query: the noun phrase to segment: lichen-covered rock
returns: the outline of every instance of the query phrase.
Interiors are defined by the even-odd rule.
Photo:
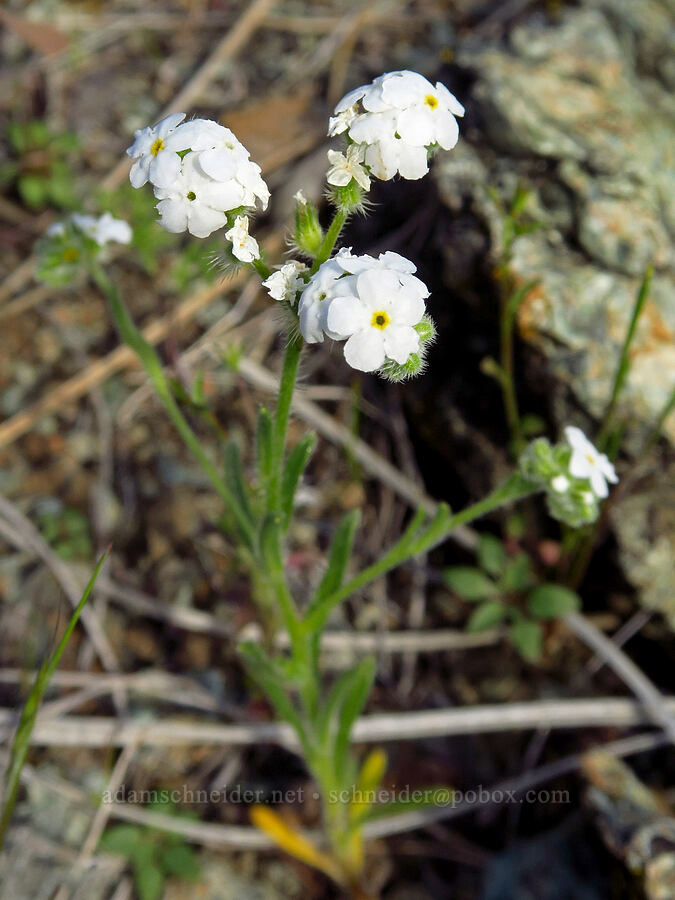
[[[439,157],[435,169],[440,194],[451,209],[459,209],[468,196],[489,233],[495,260],[501,252],[501,215],[489,188],[495,189],[506,206],[519,180],[533,192],[528,211],[539,227],[515,240],[509,272],[518,285],[537,279],[518,312],[520,335],[544,355],[549,369],[568,389],[591,418],[599,419],[607,403],[625,335],[643,274],[650,263],[655,269],[651,292],[631,348],[632,369],[618,409],[629,423],[624,444],[630,452],[638,452],[675,385],[675,109],[675,62],[671,51],[675,28],[670,0],[587,0],[579,7],[565,9],[557,22],[534,14],[511,32],[507,42],[473,43],[460,50],[457,62],[476,79],[466,106],[477,127],[452,153]],[[670,541],[675,523],[664,516],[664,491],[625,498],[614,516],[627,574],[643,592],[646,604],[668,611],[675,624],[675,609],[668,608],[667,590],[672,604],[672,567],[664,568],[675,552]],[[675,414],[664,423],[664,433],[675,444]],[[627,505],[637,504],[637,513],[626,516]],[[651,530],[657,519],[665,530]],[[558,411],[561,419],[568,416],[569,408]]]

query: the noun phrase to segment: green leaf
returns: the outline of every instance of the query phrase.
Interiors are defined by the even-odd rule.
[[[494,576],[499,576],[502,572],[506,563],[507,555],[502,542],[497,538],[488,534],[480,535],[477,554],[480,565],[485,571]]]
[[[538,619],[553,619],[563,616],[567,613],[577,611],[581,605],[580,597],[572,590],[561,585],[551,584],[545,584],[535,587],[527,599],[528,610]]]
[[[525,619],[521,619],[510,627],[509,631],[509,635],[514,647],[525,660],[531,662],[536,662],[541,658],[542,648],[542,629],[539,624]]]
[[[316,435],[310,433],[302,437],[290,453],[283,470],[281,481],[281,510],[283,527],[285,532],[291,519],[296,490],[301,477],[316,447]]]
[[[48,193],[48,184],[44,178],[34,175],[23,175],[18,179],[17,186],[18,191],[24,203],[28,206],[35,208],[43,206],[47,199]]]
[[[250,506],[248,492],[243,473],[240,451],[238,445],[230,439],[225,446],[224,457],[225,455],[224,478],[227,487],[244,514],[251,524],[255,524],[255,518]],[[247,539],[247,535],[242,535],[243,539]]]
[[[473,612],[467,624],[467,632],[474,633],[486,630],[494,627],[502,622],[506,613],[506,608],[502,602],[497,600],[493,601],[489,600],[481,603]]]
[[[34,727],[40,704],[72,633],[89,598],[102,568],[110,552],[109,548],[100,558],[53,654],[40,668],[22,711],[18,726],[10,750],[9,761],[5,774],[5,781],[3,797],[4,803],[0,817],[0,849],[9,825],[18,794],[21,772],[25,763],[30,743],[30,737]]]
[[[266,484],[270,476],[271,470],[272,430],[273,430],[272,419],[268,410],[264,407],[259,410],[258,419],[256,441],[258,468],[260,479],[263,484]]]
[[[112,827],[107,829],[100,840],[99,848],[103,851],[107,853],[119,855],[129,858],[133,857],[138,844],[142,841],[143,829],[137,826],[124,824]]]
[[[437,806],[448,807],[452,802],[454,794],[453,789],[446,786],[429,786],[409,790],[409,797],[372,806],[359,819],[359,824],[376,820],[380,818],[401,815],[416,810],[427,809]],[[408,791],[407,785],[403,790]]]
[[[474,601],[493,596],[497,593],[497,585],[478,569],[469,567],[449,567],[444,570],[443,575],[445,582],[450,589],[466,601]]]
[[[500,581],[500,587],[507,592],[514,592],[523,590],[529,586],[532,582],[533,576],[530,557],[527,553],[522,552],[508,560],[502,577]]]
[[[275,664],[260,646],[252,642],[244,642],[237,647],[250,677],[258,684],[273,706],[278,716],[293,726],[302,744],[306,746],[304,729],[296,710],[284,687],[285,679],[283,670]]]
[[[308,610],[310,612],[327,597],[341,586],[349,562],[355,534],[360,520],[360,510],[355,510],[348,513],[342,518],[332,542],[327,569],[317,589],[315,597]]]
[[[178,845],[161,850],[160,859],[163,868],[166,873],[185,881],[195,881],[199,879],[200,875],[200,867],[197,855],[191,847],[184,843],[179,843]]]
[[[540,417],[533,414],[525,414],[520,421],[521,430],[523,435],[527,437],[537,436],[543,434],[546,430],[546,422]]]
[[[159,900],[162,894],[164,883],[164,874],[154,861],[150,860],[135,860],[133,867],[135,884],[140,900]]]
[[[370,693],[375,676],[376,667],[374,658],[366,657],[353,669],[342,674],[331,690],[319,722],[319,734],[324,751],[333,761],[334,770],[338,784],[342,783],[348,763],[349,738],[353,724],[362,711]]]

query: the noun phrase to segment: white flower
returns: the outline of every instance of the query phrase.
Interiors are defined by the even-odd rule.
[[[370,181],[367,171],[362,165],[365,154],[365,147],[360,145],[352,144],[347,149],[346,155],[340,152],[332,150],[327,151],[328,158],[331,165],[327,175],[328,183],[337,186],[347,186],[353,178],[367,192],[370,188]]]
[[[130,169],[130,182],[134,188],[140,188],[149,180],[155,187],[168,188],[178,176],[180,166],[180,158],[178,152],[190,148],[190,133],[178,127],[185,117],[185,113],[175,113],[164,118],[153,127],[148,127],[136,131],[134,143],[126,150],[128,156],[135,160]]]
[[[398,173],[406,179],[420,179],[428,170],[427,149],[437,145],[448,151],[457,143],[459,132],[456,117],[464,115],[464,109],[457,99],[439,82],[434,85],[418,73],[407,71],[397,71],[380,76],[369,85],[364,85],[347,94],[335,107],[336,116],[329,121],[330,135],[346,132],[353,143],[366,145],[365,162],[374,176],[386,180]]]
[[[406,363],[410,355],[419,349],[419,335],[413,326],[419,323],[425,311],[424,300],[417,294],[411,294],[402,289],[397,273],[385,270],[370,269],[357,276],[354,295],[334,298],[327,311],[327,329],[347,339],[344,350],[345,359],[353,368],[366,372],[374,371],[380,368],[388,358],[402,365]]]
[[[225,238],[232,242],[232,251],[235,257],[243,262],[249,263],[260,257],[260,252],[258,243],[249,233],[248,229],[249,225],[248,217],[244,216],[237,216],[233,227],[225,233]]]
[[[308,343],[322,342],[325,335],[336,340],[347,340],[344,352],[347,363],[362,371],[375,371],[389,359],[402,365],[419,349],[420,339],[415,327],[421,320],[425,311],[425,299],[429,293],[422,281],[414,276],[415,265],[397,253],[382,253],[377,260],[369,255],[353,256],[349,248],[343,248],[337,255],[323,264],[310,280],[299,301],[300,330]]]
[[[566,493],[569,488],[570,484],[569,480],[566,476],[562,475],[558,475],[552,479],[551,484],[552,489],[557,493]]]
[[[195,119],[181,126],[189,140],[189,147],[198,154],[199,165],[204,174],[221,183],[236,181],[243,190],[242,206],[255,206],[258,198],[263,210],[267,208],[270,192],[261,175],[260,167],[249,159],[249,153],[230,129],[211,120],[203,119]]]
[[[115,218],[107,211],[99,218],[83,214],[74,214],[69,218],[76,227],[102,247],[111,242],[116,242],[122,244],[129,244],[132,238],[132,229],[126,221]],[[50,226],[46,233],[51,236],[62,235],[65,230],[65,222],[57,222]]]
[[[169,232],[178,233],[187,230],[196,237],[206,237],[226,224],[228,211],[243,205],[244,190],[238,182],[233,180],[224,183],[216,182],[202,171],[198,162],[198,154],[190,152],[182,160],[178,176],[168,189],[155,188],[155,195],[159,202],[156,207],[160,215],[160,224]]]
[[[572,453],[569,465],[570,474],[577,478],[588,479],[595,495],[599,498],[604,498],[608,496],[608,482],[617,484],[618,480],[614,467],[605,454],[599,452],[579,428],[568,426],[565,430],[565,436],[572,449]]]
[[[292,260],[282,266],[262,282],[272,298],[277,301],[286,301],[294,305],[297,293],[305,288],[305,282],[301,274],[308,271],[306,265],[296,260]]]

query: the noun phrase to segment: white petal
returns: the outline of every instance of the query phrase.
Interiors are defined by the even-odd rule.
[[[320,322],[319,307],[319,303],[302,303],[304,295],[300,298],[299,311],[299,319],[300,329],[304,340],[308,343],[321,343],[324,339],[324,334]]]
[[[392,141],[379,141],[367,147],[366,154],[366,162],[374,176],[382,180],[388,180],[392,178],[397,174],[398,166],[396,155],[391,148]]]
[[[565,435],[568,442],[573,449],[577,449],[581,451],[585,450],[589,442],[584,433],[578,427],[572,426],[567,426],[564,430]]]
[[[344,168],[337,168],[330,169],[327,175],[327,182],[335,186],[345,186],[351,182],[353,175]]]
[[[396,325],[411,326],[417,325],[421,320],[425,312],[425,305],[424,300],[419,295],[406,293],[405,289],[400,289],[395,296],[395,314],[392,319]]]
[[[618,483],[618,477],[614,466],[605,454],[600,454],[598,461],[598,467],[606,479],[611,483]]]
[[[185,119],[186,115],[185,113],[175,113],[167,116],[161,120],[156,124],[154,129],[158,137],[162,139],[164,138],[172,131]]]
[[[208,185],[202,185],[197,193],[198,199],[210,207],[222,211],[227,211],[235,209],[244,204],[245,194],[243,187],[235,180],[233,179],[226,182],[211,181]]]
[[[223,212],[213,209],[198,201],[187,202],[190,203],[188,215],[188,231],[196,237],[203,238],[207,237],[212,233],[225,225],[227,221],[227,217]]]
[[[416,147],[423,147],[435,142],[435,132],[434,111],[423,105],[409,108],[400,113],[397,124],[397,131],[403,141],[407,144]]]
[[[348,93],[339,101],[334,110],[335,114],[342,113],[357,103],[362,98],[369,88],[369,86],[365,85],[357,88]]]
[[[385,360],[384,342],[382,332],[377,329],[369,329],[352,335],[345,344],[344,355],[347,362],[350,366],[360,371],[367,372],[374,371],[382,366]]]
[[[226,181],[236,176],[238,167],[237,159],[231,152],[226,149],[218,148],[200,151],[198,161],[199,165],[205,174],[217,181]]]
[[[395,114],[389,111],[380,113],[371,113],[357,117],[350,127],[349,136],[356,143],[370,144],[380,140],[393,140],[397,129],[397,119]]]
[[[596,496],[602,499],[606,498],[609,492],[607,484],[603,475],[596,467],[590,472],[590,480],[591,486]]]
[[[156,186],[162,188],[170,188],[176,180],[180,172],[181,164],[181,159],[175,152],[163,150],[152,159],[149,165],[148,175],[151,183]]]
[[[401,289],[396,273],[378,268],[367,270],[358,275],[357,284],[357,293],[367,308],[373,311],[383,308],[388,310],[394,305],[396,297]]]
[[[166,230],[173,233],[179,233],[187,230],[187,201],[183,203],[180,201],[169,199],[163,199],[155,206],[160,216],[160,220],[159,224]]]
[[[440,109],[436,111],[435,126],[435,140],[443,149],[448,150],[452,149],[456,144],[459,138],[459,127],[457,121],[451,113],[444,109]]]
[[[397,253],[392,251],[386,251],[379,255],[378,260],[380,264],[389,269],[402,273],[408,273],[412,274],[416,271],[416,267],[414,263]]]
[[[352,295],[345,297],[337,297],[331,301],[326,318],[326,323],[331,332],[344,338],[364,329],[369,325],[369,314],[360,300]]]
[[[403,325],[392,325],[383,330],[384,340],[384,347],[387,357],[402,365],[406,363],[411,353],[416,352],[419,348],[419,336],[413,328]]]
[[[450,91],[440,82],[436,82],[436,90],[439,95],[439,98],[445,106],[453,115],[461,117],[464,115],[465,111],[464,107]]]
[[[397,76],[385,81],[382,88],[382,96],[388,104],[403,109],[420,102],[424,97],[426,93],[435,93],[432,84],[419,73],[404,70],[393,74]]]
[[[132,164],[129,175],[130,182],[134,188],[139,188],[145,185],[148,180],[148,171],[151,159],[150,157],[145,156],[138,159]]]
[[[590,477],[593,470],[584,453],[574,449],[569,464],[569,470],[572,475],[577,478],[585,479]]]
[[[401,176],[408,180],[416,180],[425,176],[428,171],[428,165],[427,152],[425,147],[414,147],[405,145],[399,148],[398,157],[398,170]],[[403,142],[396,142],[400,144]]]

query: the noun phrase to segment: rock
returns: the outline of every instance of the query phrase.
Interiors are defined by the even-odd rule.
[[[517,321],[521,337],[542,355],[550,372],[568,387],[567,399],[554,410],[560,427],[566,423],[574,406],[579,405],[591,419],[600,419],[610,394],[624,337],[643,275],[650,262],[656,268],[651,291],[631,348],[631,372],[617,411],[630,423],[623,448],[637,454],[671,393],[675,379],[675,128],[675,62],[670,52],[675,28],[670,0],[586,0],[578,7],[565,9],[556,23],[541,14],[533,15],[512,31],[507,42],[469,43],[458,53],[457,62],[474,80],[470,96],[463,97],[468,113],[464,139],[452,153],[440,155],[433,169],[441,196],[455,215],[469,203],[489,234],[494,260],[500,256],[501,226],[499,202],[507,206],[519,181],[532,191],[527,211],[538,227],[516,239],[509,270],[517,285],[537,280],[520,308]],[[675,625],[668,561],[675,552],[671,540],[675,527],[660,480],[646,492],[624,498],[613,513],[623,564],[646,605],[664,610]],[[675,415],[664,423],[663,433],[675,444]]]

